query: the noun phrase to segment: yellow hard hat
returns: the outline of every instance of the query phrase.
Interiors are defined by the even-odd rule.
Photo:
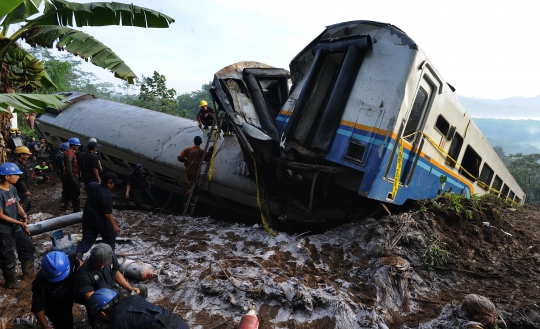
[[[19,130],[19,129],[15,127],[13,127],[12,129],[11,127],[11,132],[12,134],[17,133],[15,132]]]
[[[20,146],[16,148],[14,152],[16,154],[26,154],[30,155],[32,154],[28,148],[29,147],[24,146]]]
[[[206,106],[209,104],[204,100],[201,101],[199,106],[202,107],[202,106]]]

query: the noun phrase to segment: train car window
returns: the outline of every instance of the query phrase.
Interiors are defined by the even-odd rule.
[[[510,191],[509,197],[512,201],[514,199],[515,195],[516,194],[512,191]]]
[[[67,142],[68,142],[68,139],[62,138],[64,137],[59,137],[59,139],[60,139],[62,143]]]
[[[510,191],[508,186],[505,184],[504,183],[502,190],[502,196],[506,197],[508,195],[509,191]]]
[[[489,166],[486,162],[482,169],[479,179],[484,184],[480,184],[480,186],[486,190],[488,190],[492,180],[494,173],[494,172]]]
[[[107,154],[108,158],[115,164],[119,166],[125,167],[126,165],[123,160],[117,157],[113,156],[109,154]]]
[[[446,165],[450,167],[455,167],[455,162],[451,160],[453,159],[457,161],[459,155],[463,144],[463,138],[457,133],[456,132],[453,139],[448,152],[448,156],[445,161]]]
[[[447,137],[450,127],[450,125],[448,121],[441,115],[439,115],[436,122],[435,128],[445,137]]]
[[[362,163],[364,154],[366,149],[365,145],[359,142],[354,140],[350,140],[348,148],[345,155],[345,159],[355,162],[357,162]]]
[[[173,178],[163,174],[159,173],[155,171],[154,170],[154,175],[160,179],[162,181],[169,184],[174,185],[176,184],[176,182]]]
[[[521,204],[521,199],[518,197],[516,197],[515,200],[516,202]]]
[[[474,149],[469,145],[466,149],[461,164],[460,174],[469,180],[473,181],[479,176],[480,166],[482,159]]]
[[[128,161],[129,166],[130,164],[131,169],[135,169],[135,164],[131,162]]]
[[[411,142],[415,139],[416,135],[408,136],[417,131],[420,125],[423,114],[427,104],[428,98],[428,93],[421,87],[420,87],[417,94],[410,114],[403,134],[404,138],[408,141]]]
[[[493,189],[500,192],[496,192],[492,191],[492,193],[496,194],[500,194],[501,188],[503,184],[503,182],[501,178],[497,175],[496,174],[494,181],[493,179],[492,189]]]

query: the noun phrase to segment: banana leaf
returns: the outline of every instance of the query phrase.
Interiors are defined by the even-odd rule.
[[[166,28],[175,21],[170,17],[159,12],[146,8],[124,3],[111,2],[74,3],[63,0],[46,0],[45,7],[43,15],[31,21],[37,25],[47,25],[74,26],[74,20],[77,27],[90,26],[105,26],[114,25],[133,26],[149,28]]]
[[[126,63],[121,59],[108,47],[90,35],[83,32],[68,27],[56,26],[41,26],[39,32],[29,40],[43,47],[52,48],[56,41],[56,48],[63,49],[88,61],[89,60],[94,64],[100,67],[114,72],[116,77],[126,80],[133,85],[133,80],[137,78],[136,75]]]
[[[4,93],[0,95],[0,111],[8,112],[8,105],[18,111],[29,113],[44,113],[47,106],[57,109],[65,105],[66,100],[64,96],[53,94],[48,95],[38,94],[24,94]]]
[[[39,7],[42,1],[43,0],[0,0],[0,21],[2,21],[2,35],[5,35],[10,24],[16,24],[25,21],[29,17],[39,12]]]

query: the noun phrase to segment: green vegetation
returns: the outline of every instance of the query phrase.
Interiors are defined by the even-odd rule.
[[[426,267],[431,271],[435,266],[442,266],[446,264],[448,258],[451,254],[446,250],[442,249],[442,245],[444,245],[439,236],[431,236],[426,239],[427,247],[422,257],[423,262]]]

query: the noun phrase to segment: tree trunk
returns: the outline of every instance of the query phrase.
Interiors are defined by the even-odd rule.
[[[11,137],[10,128],[10,119],[12,118],[12,114],[7,112],[0,112],[0,163],[5,163],[7,160],[7,142]],[[14,89],[13,84],[11,80],[9,80],[9,69],[7,65],[2,63],[2,66],[0,76],[0,93],[15,93]]]

